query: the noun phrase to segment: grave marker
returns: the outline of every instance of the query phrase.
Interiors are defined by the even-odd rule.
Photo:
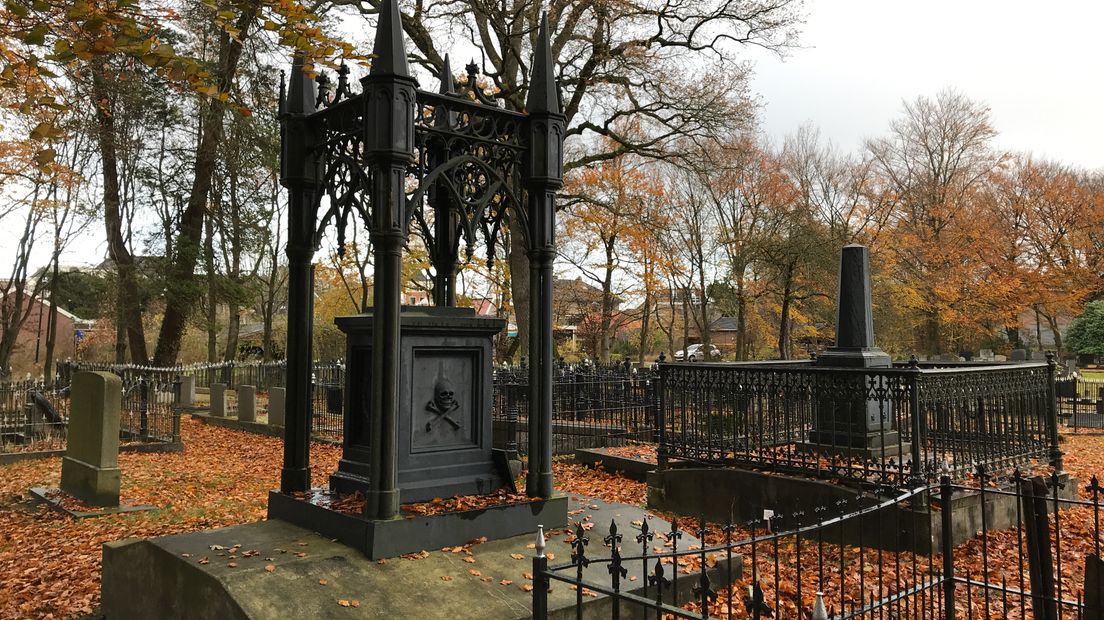
[[[118,457],[122,382],[118,376],[105,372],[80,372],[75,375],[72,382],[71,411],[69,421],[66,454],[62,461],[61,484],[62,491],[92,506],[107,507],[118,506],[121,477],[118,465]]]

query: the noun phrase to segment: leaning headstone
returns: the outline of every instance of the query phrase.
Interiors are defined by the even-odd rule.
[[[1012,349],[1009,354],[1009,359],[1012,361],[1025,361],[1027,358],[1027,353],[1025,349]]]
[[[226,384],[220,383],[212,383],[210,386],[210,405],[209,414],[213,417],[225,417],[226,413]]]
[[[180,377],[180,389],[177,402],[178,405],[184,407],[192,407],[195,403],[195,376],[184,375]]]
[[[99,507],[118,506],[121,479],[118,461],[122,383],[118,376],[105,372],[80,372],[74,376],[71,386],[71,409],[68,428],[66,454],[62,461],[61,484],[62,491],[90,505]]]
[[[271,387],[268,391],[268,424],[275,426],[283,426],[285,423],[285,388],[279,387]]]
[[[254,386],[250,385],[239,385],[237,388],[238,421],[251,422],[255,421],[256,415],[256,390]]]

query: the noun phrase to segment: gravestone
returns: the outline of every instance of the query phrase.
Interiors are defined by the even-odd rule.
[[[994,361],[994,352],[990,349],[980,349],[979,353],[978,358],[983,361]]]
[[[177,405],[184,407],[192,407],[195,403],[195,376],[184,375],[180,377],[180,389],[177,399]]]
[[[1027,351],[1024,349],[1012,349],[1009,354],[1009,360],[1014,361],[1026,361],[1027,357]]]
[[[237,416],[239,421],[250,422],[255,421],[256,415],[256,390],[254,386],[250,385],[239,385],[237,388]]]
[[[118,462],[122,382],[118,376],[105,372],[80,372],[73,377],[71,388],[71,410],[68,428],[66,456],[62,459],[61,490],[93,507],[118,507],[121,477]]]
[[[864,458],[897,456],[902,450],[897,430],[893,426],[894,420],[891,393],[885,377],[874,372],[865,375],[857,373],[841,374],[839,379],[817,386],[815,424],[809,435],[810,447],[821,451],[843,453]],[[843,248],[840,263],[837,309],[836,344],[817,356],[816,366],[859,369],[891,368],[891,357],[875,345],[873,326],[868,248],[853,244]]]
[[[268,391],[268,403],[267,407],[268,417],[268,424],[275,426],[283,426],[285,422],[285,388],[281,387],[271,387]]]
[[[219,383],[210,383],[210,402],[209,415],[213,417],[225,417],[227,407],[226,392],[227,384]]]
[[[426,308],[403,307],[401,317],[400,362],[401,366],[399,416],[396,429],[397,473],[401,502],[420,502],[437,497],[489,493],[505,484],[508,475],[499,468],[492,453],[491,405],[492,401],[492,339],[506,325],[503,319],[476,315],[471,308],[430,307]],[[371,366],[373,314],[335,318],[336,325],[347,335],[346,409],[342,459],[331,480],[331,488],[338,493],[368,490],[369,463]]]
[[[1044,361],[1047,359],[1045,351],[1032,351],[1029,358],[1033,361]]]

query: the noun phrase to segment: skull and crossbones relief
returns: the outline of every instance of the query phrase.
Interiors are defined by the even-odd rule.
[[[449,414],[459,409],[460,405],[455,398],[455,391],[450,381],[446,377],[441,377],[435,382],[433,397],[426,405],[426,410],[434,415],[425,425],[426,432],[430,432],[439,421],[444,421],[458,431],[461,427],[460,423]]]

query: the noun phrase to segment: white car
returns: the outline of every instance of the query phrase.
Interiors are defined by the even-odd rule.
[[[702,344],[692,344],[685,350],[679,350],[674,353],[674,357],[675,361],[683,361],[684,359],[691,362],[702,361],[715,361],[721,359],[721,353],[719,349],[713,345],[709,345],[708,358],[707,358],[705,350]]]

